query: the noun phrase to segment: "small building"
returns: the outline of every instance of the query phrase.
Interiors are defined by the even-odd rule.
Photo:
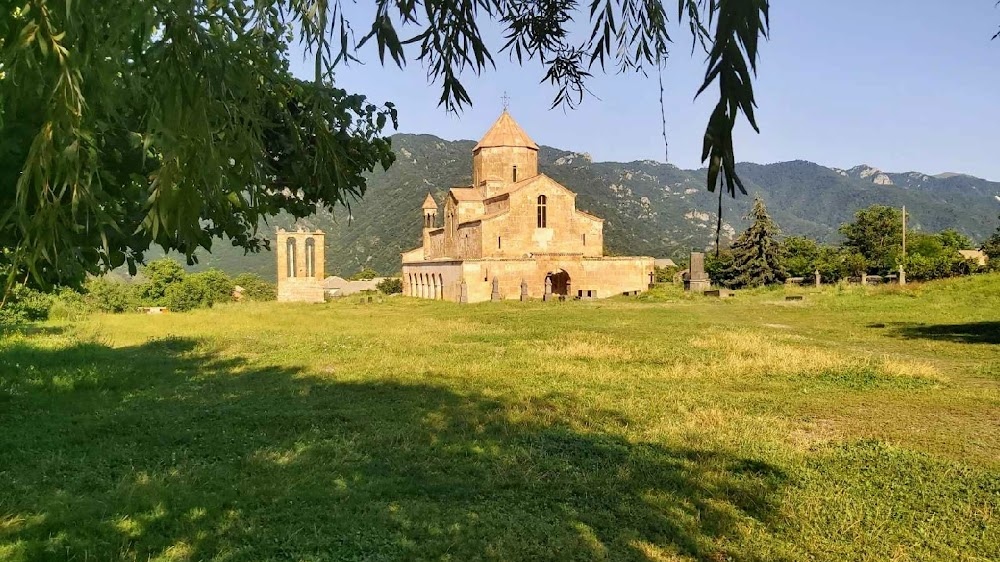
[[[660,259],[654,259],[654,266],[658,268],[665,268],[676,267],[676,263],[672,259],[668,258],[664,258]]]
[[[959,250],[959,251],[963,258],[974,263],[979,266],[985,266],[988,262],[988,256],[981,250]]]
[[[282,302],[300,302],[321,303],[325,301],[324,291],[325,235],[321,230],[310,231],[300,230],[293,232],[288,232],[280,228],[277,233],[276,253],[277,263],[277,301]]]
[[[443,225],[438,224],[439,205],[429,193],[423,205],[423,241],[420,247],[402,254],[403,293],[415,297],[465,302],[523,298],[541,298],[545,295],[586,298],[601,298],[646,290],[652,281],[654,265],[652,257],[604,257],[603,252],[603,220],[576,208],[576,193],[538,171],[538,147],[505,110],[473,150],[473,185],[451,188],[443,202]]]
[[[337,276],[330,276],[324,282],[324,290],[327,297],[339,297],[348,296],[367,291],[377,291],[379,283],[386,279],[385,277],[377,277],[370,280],[346,280]]]

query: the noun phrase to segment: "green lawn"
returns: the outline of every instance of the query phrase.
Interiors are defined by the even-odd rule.
[[[461,305],[396,298],[365,305],[354,299],[321,305],[242,304],[185,314],[98,316],[72,324],[47,324],[10,331],[0,338],[0,560],[221,560],[645,560],[913,560],[1000,560],[1000,274],[909,288],[806,291],[802,303],[786,303],[783,289],[741,294],[730,302],[688,297],[672,289],[636,298],[589,302]]]

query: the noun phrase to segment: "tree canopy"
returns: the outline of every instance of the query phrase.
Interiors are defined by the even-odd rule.
[[[782,281],[787,275],[784,263],[785,259],[783,247],[777,239],[780,230],[769,214],[762,198],[758,196],[754,200],[753,206],[745,219],[753,222],[732,245],[732,280],[730,285],[734,287],[759,287]]]
[[[675,13],[665,3],[640,0],[595,0],[585,7],[568,0],[426,0],[420,3],[377,0],[372,22],[349,21],[340,0],[156,0],[83,3],[70,0],[25,0],[0,12],[0,263],[8,281],[33,279],[39,283],[79,282],[85,274],[125,264],[133,271],[152,244],[192,257],[219,237],[252,252],[266,245],[268,236],[257,231],[262,219],[283,210],[298,218],[320,207],[332,208],[365,194],[365,174],[394,160],[384,128],[397,119],[393,105],[378,106],[335,85],[337,67],[360,59],[361,46],[373,44],[382,63],[421,62],[441,88],[441,105],[455,111],[472,102],[460,79],[464,70],[478,74],[491,66],[497,52],[521,62],[541,61],[545,80],[557,86],[554,105],[579,103],[585,94],[587,78],[598,69],[644,73],[664,68],[671,43],[668,21],[685,23],[692,33],[692,46],[707,53],[706,73],[699,94],[715,86],[719,97],[703,138],[709,190],[722,178],[730,195],[742,188],[735,171],[732,130],[740,113],[756,128],[752,77],[757,61],[757,46],[768,30],[769,0],[678,0]],[[316,59],[314,80],[299,81],[289,71],[290,48],[299,43]],[[487,46],[481,25],[488,20],[502,27],[502,45]],[[590,32],[574,38],[569,23],[583,12],[590,15]]]

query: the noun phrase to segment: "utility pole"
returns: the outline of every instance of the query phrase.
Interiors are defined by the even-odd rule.
[[[906,255],[906,210],[905,205],[902,208],[902,261],[905,261]],[[899,270],[898,281],[900,285],[906,285],[906,277],[903,263],[899,263]]]

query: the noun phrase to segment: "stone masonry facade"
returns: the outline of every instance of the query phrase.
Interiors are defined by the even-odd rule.
[[[429,193],[423,205],[423,245],[402,255],[404,294],[415,297],[463,302],[522,298],[522,282],[529,298],[544,298],[548,286],[553,297],[600,298],[646,290],[652,281],[653,257],[603,257],[603,220],[576,209],[576,194],[547,176],[538,172],[537,157],[538,147],[505,110],[497,121],[473,150],[473,185],[451,188],[443,203],[443,216],[439,227],[438,204]],[[492,290],[495,280],[499,291]]]
[[[318,230],[310,232],[301,230],[294,232],[289,232],[279,228],[276,243],[277,273],[277,300],[283,302],[299,302],[320,303],[324,302],[324,292],[325,236],[323,232]]]

